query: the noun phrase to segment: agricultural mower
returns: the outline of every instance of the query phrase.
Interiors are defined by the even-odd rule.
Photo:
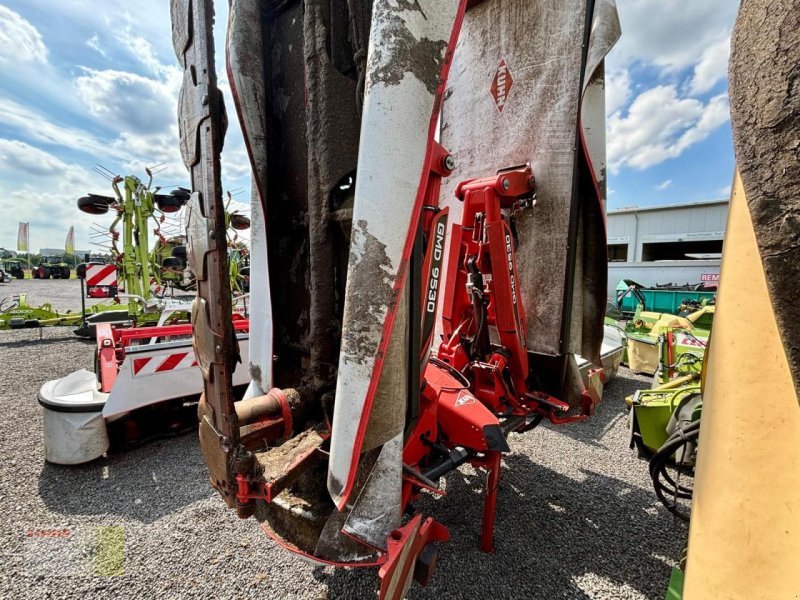
[[[47,461],[59,464],[76,464],[93,460],[109,450],[119,450],[153,437],[177,432],[196,421],[196,407],[191,406],[202,390],[202,382],[191,338],[190,297],[173,296],[174,290],[186,291],[194,286],[194,275],[187,263],[185,236],[166,237],[161,230],[165,214],[179,211],[188,197],[188,190],[179,189],[166,196],[150,191],[152,176],[148,169],[150,180],[145,186],[135,177],[113,177],[114,198],[88,194],[77,202],[81,210],[97,215],[115,210],[116,217],[109,230],[114,264],[92,263],[79,265],[77,272],[86,296],[114,293],[116,303],[95,305],[69,318],[71,323],[83,323],[76,333],[87,335],[94,331],[97,342],[93,372],[83,369],[44,384],[37,397],[44,410],[45,453]],[[237,306],[229,315],[246,365],[248,357],[248,327],[245,307]],[[249,227],[249,219],[226,208],[225,231],[233,246],[237,232]],[[249,381],[248,368],[240,365],[234,372],[232,382],[243,390]],[[156,221],[156,243],[151,251],[147,229],[150,217]],[[117,225],[122,222],[122,252],[118,247]],[[117,302],[128,299],[127,308]]]
[[[196,425],[197,399],[202,390],[202,379],[192,345],[192,328],[191,324],[129,328],[118,328],[109,323],[98,323],[94,359],[94,372],[83,368],[62,378],[45,382],[38,394],[38,400],[43,409],[45,460],[55,464],[70,465],[89,462],[108,452],[118,452],[155,438],[174,435]],[[245,362],[248,357],[248,320],[234,313],[233,325]],[[234,372],[232,382],[241,392],[249,381],[247,368],[239,364]]]
[[[241,355],[229,317],[231,295],[219,161],[227,121],[214,67],[212,0],[172,0],[173,45],[185,74],[179,102],[180,148],[192,182],[188,224],[188,259],[197,278],[197,300],[192,315],[196,356],[205,384],[199,407],[199,438],[212,485],[241,518],[254,516],[277,543],[319,565],[379,567],[381,598],[403,598],[412,580],[428,582],[436,561],[436,543],[450,538],[446,526],[414,509],[421,494],[445,495],[441,479],[465,463],[488,472],[481,549],[494,551],[493,526],[503,453],[509,452],[511,435],[528,433],[544,419],[558,425],[590,418],[602,393],[601,355],[607,267],[603,215],[605,160],[603,58],[620,34],[614,2],[573,0],[558,3],[443,0],[234,1],[230,7],[227,50],[228,74],[253,172],[249,387],[243,396],[234,391],[232,377]],[[578,366],[578,354],[588,360],[585,381]]]
[[[627,398],[631,436],[631,446],[650,461],[650,472],[658,498],[677,517],[688,521],[692,494],[692,484],[703,401],[701,383],[706,351],[709,342],[715,306],[708,305],[685,316],[643,312],[640,305],[626,332],[628,339],[628,360],[632,369],[654,373],[653,388],[637,391]]]
[[[188,322],[192,298],[185,293],[194,289],[195,281],[194,272],[187,263],[186,238],[182,235],[167,236],[163,230],[167,217],[181,210],[191,196],[189,190],[180,187],[167,194],[159,194],[160,188],[152,188],[153,172],[146,168],[148,180],[146,184],[134,176],[109,175],[114,193],[113,197],[90,194],[77,200],[79,209],[91,215],[103,215],[112,210],[116,217],[106,232],[96,230],[95,234],[108,240],[111,254],[115,261],[115,271],[110,266],[94,269],[87,265],[87,290],[115,288],[117,292],[115,302],[127,301],[124,309],[121,304],[105,305],[102,314],[88,316],[83,326],[76,331],[79,335],[91,335],[98,322],[131,323],[135,326],[162,325],[166,323]],[[249,227],[249,218],[234,212],[226,211],[226,236]],[[151,250],[149,231],[152,224],[155,242]],[[118,247],[120,223],[122,231],[122,248]],[[94,271],[97,281],[90,280]]]

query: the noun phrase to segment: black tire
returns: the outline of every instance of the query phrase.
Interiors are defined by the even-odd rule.
[[[102,215],[107,213],[109,209],[109,206],[115,202],[114,198],[92,194],[79,198],[77,202],[78,208],[83,212],[94,215]]]
[[[180,198],[170,195],[155,194],[154,197],[156,204],[159,210],[165,213],[174,213],[179,211],[182,207],[184,203]]]
[[[176,246],[172,248],[171,252],[171,256],[182,260],[186,260],[187,256],[187,251],[185,245],[179,245],[181,246]]]
[[[246,230],[250,228],[250,219],[246,216],[234,213],[230,215],[230,223],[231,227],[235,230]]]
[[[191,191],[185,188],[181,187],[171,191],[170,195],[180,200],[182,204],[186,204],[189,200],[191,196]]]
[[[162,268],[169,269],[184,269],[184,262],[180,258],[172,257],[167,257],[162,260]]]

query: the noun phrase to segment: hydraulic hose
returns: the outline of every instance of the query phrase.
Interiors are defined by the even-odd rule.
[[[672,460],[674,455],[685,446],[696,443],[699,435],[700,425],[699,419],[684,427],[677,429],[655,453],[650,461],[649,468],[655,491],[658,498],[671,513],[685,521],[689,521],[688,511],[681,510],[676,499],[692,499],[692,488],[677,483],[667,471],[667,467]]]

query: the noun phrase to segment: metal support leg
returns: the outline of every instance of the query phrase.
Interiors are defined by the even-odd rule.
[[[494,553],[495,549],[493,539],[497,492],[499,484],[501,463],[501,452],[488,452],[483,466],[488,469],[487,484],[484,506],[483,521],[481,540],[481,550],[486,553]]]

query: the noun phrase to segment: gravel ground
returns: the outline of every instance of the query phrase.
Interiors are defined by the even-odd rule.
[[[73,311],[79,311],[81,307],[81,285],[79,279],[60,280],[20,279],[13,279],[9,283],[0,283],[0,301],[25,293],[29,305],[40,305],[46,303],[50,303],[54,309],[61,312]],[[86,306],[105,301],[104,299],[96,299],[86,298]]]
[[[91,365],[92,344],[75,338],[68,328],[42,330],[23,330],[0,332],[0,403],[4,416],[0,429],[0,597],[64,598],[113,597],[182,597],[375,598],[376,574],[370,570],[347,571],[311,566],[273,544],[253,520],[240,521],[210,489],[197,441],[192,434],[155,442],[81,466],[67,468],[46,464],[43,458],[41,409],[35,399],[42,382]],[[494,555],[483,555],[478,548],[482,503],[482,477],[468,466],[446,477],[447,497],[418,502],[419,510],[435,516],[450,528],[452,541],[441,546],[432,584],[426,588],[412,587],[409,598],[663,598],[671,569],[680,555],[687,531],[655,499],[645,465],[629,447],[623,397],[649,381],[624,369],[606,388],[605,398],[593,420],[560,427],[544,426],[511,440],[512,453],[505,457],[499,496]],[[45,547],[65,547],[62,540],[44,540],[27,534],[51,530],[69,530],[74,539],[106,524],[124,527],[125,564],[123,576],[68,575],[69,569],[51,567]],[[36,298],[70,308],[72,282],[29,282],[20,285],[62,285],[63,297]],[[11,284],[0,287],[2,297]]]

